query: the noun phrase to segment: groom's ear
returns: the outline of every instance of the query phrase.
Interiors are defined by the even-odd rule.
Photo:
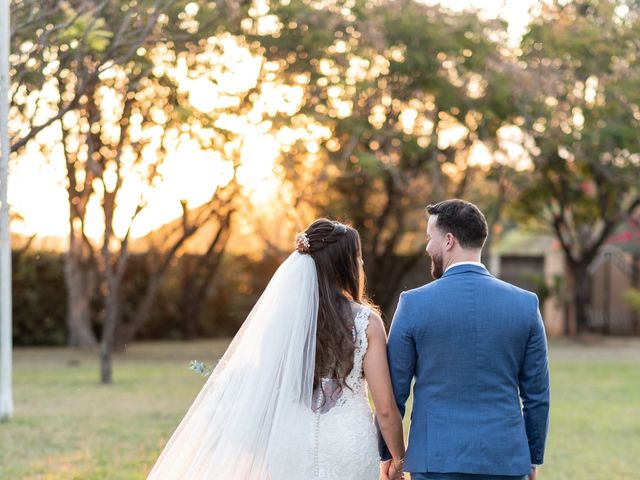
[[[457,241],[456,237],[451,233],[447,233],[445,236],[445,249],[446,251],[450,251],[455,245]]]

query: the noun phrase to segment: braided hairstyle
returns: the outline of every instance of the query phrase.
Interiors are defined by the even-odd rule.
[[[320,386],[320,378],[329,378],[337,380],[340,387],[345,386],[344,380],[352,369],[355,345],[353,337],[353,317],[350,301],[362,304],[370,304],[364,293],[365,280],[361,257],[361,246],[359,234],[355,229],[339,222],[321,218],[310,224],[304,232],[305,241],[298,244],[298,251],[310,254],[316,263],[319,291],[319,306],[317,324],[316,357],[314,380],[314,389]]]

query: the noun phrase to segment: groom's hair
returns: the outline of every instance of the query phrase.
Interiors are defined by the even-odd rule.
[[[473,249],[482,248],[489,232],[485,217],[478,207],[471,203],[460,199],[449,199],[426,207],[427,212],[431,215],[437,215],[436,226],[444,233],[451,233],[458,241],[463,248]]]

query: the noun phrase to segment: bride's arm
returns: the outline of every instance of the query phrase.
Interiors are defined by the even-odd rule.
[[[364,372],[375,407],[375,412],[381,433],[393,459],[398,460],[403,459],[405,454],[402,420],[396,402],[392,387],[387,359],[386,340],[386,334],[382,319],[373,311],[370,315],[367,331],[368,346],[363,363]]]

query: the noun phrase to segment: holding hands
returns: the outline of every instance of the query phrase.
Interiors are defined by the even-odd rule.
[[[382,480],[402,480],[404,477],[404,471],[403,469],[404,459],[392,459],[387,461],[381,462],[380,468]]]

